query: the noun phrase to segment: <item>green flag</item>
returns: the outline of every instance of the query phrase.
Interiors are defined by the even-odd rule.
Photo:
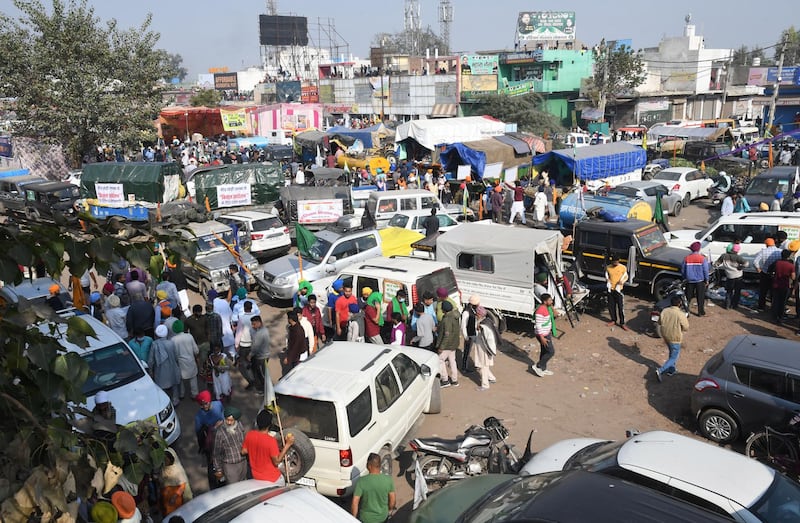
[[[314,244],[317,238],[310,230],[299,224],[297,224],[295,228],[297,247],[300,254],[307,257],[311,246]]]

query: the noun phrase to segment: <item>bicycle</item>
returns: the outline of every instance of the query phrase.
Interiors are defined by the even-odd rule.
[[[782,432],[767,426],[761,431],[751,434],[746,441],[745,455],[770,466],[794,479],[800,478],[800,459],[798,459],[798,453],[800,449],[800,436],[797,425],[800,421],[800,413],[793,416],[789,423],[789,432]]]

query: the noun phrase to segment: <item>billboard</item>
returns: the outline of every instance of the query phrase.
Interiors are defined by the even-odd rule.
[[[259,15],[260,45],[271,46],[308,46],[308,26],[306,17],[293,16]]]
[[[237,73],[217,73],[213,75],[214,81],[214,89],[219,90],[231,90],[238,91],[238,78]]]
[[[778,67],[753,67],[749,69],[748,81],[747,85],[772,86],[777,80]],[[791,85],[800,86],[800,66],[788,67],[783,67],[781,73],[781,85]]]
[[[516,36],[516,41],[552,41],[575,40],[575,12],[571,11],[555,11],[533,12],[520,12],[518,16]]]
[[[461,75],[490,75],[497,74],[498,68],[498,55],[461,55]]]

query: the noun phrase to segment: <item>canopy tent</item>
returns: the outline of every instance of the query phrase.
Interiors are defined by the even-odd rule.
[[[501,141],[497,137],[480,140],[448,145],[440,154],[440,158],[445,171],[456,172],[459,165],[469,165],[478,178],[482,179],[486,165],[496,163],[502,163],[504,168],[530,164],[531,160],[530,150],[524,142],[516,141],[527,149],[527,154],[520,155],[516,154],[515,147]]]
[[[525,285],[533,285],[535,274],[535,255],[559,255],[564,236],[559,231],[497,226],[480,222],[462,224],[437,237],[436,245],[436,260],[450,262],[458,280],[460,272],[467,273],[470,280],[480,280],[492,285],[508,285],[514,287]],[[493,270],[462,269],[464,261],[461,257],[461,253],[468,253],[474,260],[483,257],[491,257],[494,264]],[[491,241],[487,241],[487,235],[491,237]]]
[[[335,126],[330,128],[325,132],[332,138],[348,137],[354,140],[356,139],[361,141],[366,149],[369,149],[380,146],[382,137],[387,137],[390,133],[382,123],[370,127],[359,129],[355,129],[343,126]],[[346,144],[348,140],[343,140]]]
[[[295,143],[302,148],[312,150],[316,152],[317,148],[324,145],[325,140],[327,137],[326,133],[318,130],[309,130],[295,135]]]
[[[624,142],[612,142],[612,143],[569,149],[556,150],[533,157],[533,167],[541,166],[550,169],[552,174],[554,168],[558,175],[563,178],[566,173],[573,173],[576,178],[587,181],[594,180],[599,180],[613,176],[626,174],[642,168],[646,165],[647,161],[646,151],[641,147]],[[560,178],[558,184],[570,184]]]
[[[552,150],[552,140],[546,140],[540,137],[531,134],[518,132],[510,132],[505,135],[526,142],[531,150],[536,154],[544,153]]]
[[[402,124],[397,127],[395,138],[396,143],[412,140],[431,152],[437,145],[465,142],[479,140],[492,136],[502,135],[505,131],[505,123],[488,116],[476,116],[471,117],[419,120],[413,120]]]
[[[158,123],[160,136],[168,141],[175,137],[182,140],[190,133],[198,133],[204,136],[213,136],[225,133],[219,107],[208,107],[202,106],[196,107],[179,106],[163,108],[159,114]],[[253,113],[257,107],[247,107],[225,106],[226,112],[243,110],[247,113]]]

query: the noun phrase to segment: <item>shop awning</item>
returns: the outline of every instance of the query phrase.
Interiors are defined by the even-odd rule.
[[[430,116],[435,118],[440,117],[453,117],[457,116],[458,112],[458,104],[435,104],[431,112]]]

